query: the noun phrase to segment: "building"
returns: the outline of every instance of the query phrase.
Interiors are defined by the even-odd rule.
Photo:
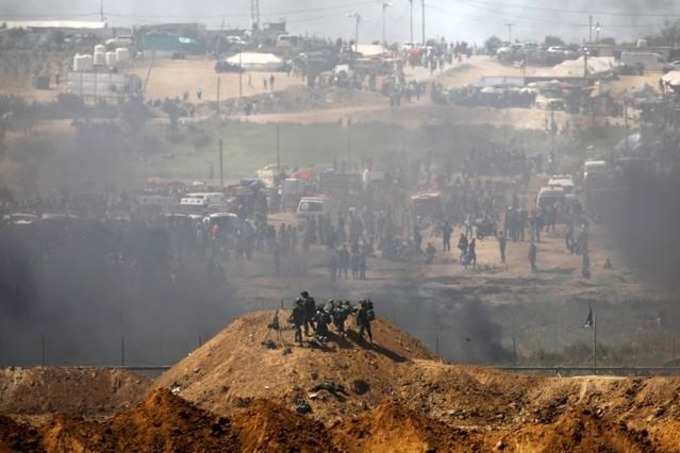
[[[48,20],[16,21],[5,21],[0,19],[0,30],[5,29],[21,29],[34,32],[44,32],[61,31],[67,34],[93,34],[104,37],[111,34],[108,23],[104,21],[57,20]]]
[[[154,56],[160,58],[169,58],[182,56],[199,54],[205,52],[205,46],[196,39],[169,33],[149,33],[143,35],[141,41],[141,50],[145,56]]]

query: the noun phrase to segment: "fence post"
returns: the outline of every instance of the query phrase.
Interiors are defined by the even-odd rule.
[[[123,335],[120,340],[120,361],[121,367],[125,367],[125,339]]]
[[[41,335],[41,363],[43,367],[46,366],[46,340],[44,335]]]

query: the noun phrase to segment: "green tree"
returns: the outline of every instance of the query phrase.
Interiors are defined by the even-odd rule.
[[[494,55],[500,47],[502,47],[503,43],[500,38],[499,39],[496,35],[492,36],[486,40],[484,46],[488,54]]]
[[[680,20],[673,21],[675,22],[666,21],[664,25],[658,33],[649,35],[646,38],[650,46],[675,46],[680,43]]]
[[[565,46],[565,42],[560,38],[556,36],[551,35],[547,35],[546,37],[545,35],[544,43],[545,47],[551,47],[558,46],[563,47]]]

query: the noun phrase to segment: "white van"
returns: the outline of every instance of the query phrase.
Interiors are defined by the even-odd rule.
[[[319,215],[330,214],[332,210],[330,199],[326,197],[303,197],[298,204],[297,213],[298,218],[302,218],[303,219]]]
[[[224,206],[226,198],[224,194],[219,192],[215,192],[211,193],[189,193],[180,199],[180,206],[208,207],[215,206]]]
[[[557,204],[564,202],[566,198],[564,189],[560,187],[542,187],[537,196],[536,206],[539,210]]]
[[[549,187],[555,187],[562,188],[566,194],[570,194],[574,192],[575,188],[575,184],[573,179],[571,175],[553,175],[549,181],[548,184]]]

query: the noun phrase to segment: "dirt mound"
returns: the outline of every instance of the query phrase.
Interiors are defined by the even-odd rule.
[[[159,390],[154,392],[143,402],[134,408],[122,412],[105,422],[101,423],[70,419],[62,416],[56,417],[51,425],[44,430],[44,445],[48,451],[76,451],[91,452],[114,451],[144,451],[165,452],[188,451],[215,452],[231,452],[240,451],[239,440],[230,423],[227,419],[217,417],[196,407],[167,391]]]
[[[334,451],[331,438],[323,424],[310,418],[306,417],[266,400],[257,400],[250,407],[235,415],[233,425],[238,429],[243,452],[276,451],[323,452]]]
[[[415,359],[433,359],[432,354],[417,340],[402,332],[386,321],[379,320],[373,324],[374,345],[360,341],[356,335],[350,334],[348,338],[334,337],[323,349],[293,346],[293,332],[289,330],[282,332],[284,346],[267,327],[275,312],[260,312],[245,316],[237,320],[200,348],[196,350],[166,373],[156,383],[157,387],[179,388],[181,396],[209,410],[227,416],[244,400],[269,399],[292,409],[297,400],[306,399],[315,416],[325,421],[362,411],[366,407],[378,404],[394,392],[394,384]],[[277,341],[277,347],[271,350],[262,344],[267,337]],[[285,346],[291,347],[290,353],[285,353]],[[283,313],[280,319],[286,319],[288,313]]]
[[[10,418],[5,416],[0,416],[0,453],[19,452],[39,452],[44,451],[41,444],[41,439],[39,431],[29,425],[16,422]]]
[[[75,415],[109,414],[138,402],[149,388],[150,382],[147,378],[122,370],[86,369],[47,367],[15,368],[0,369],[0,413],[9,414],[39,414],[56,412]]]
[[[479,443],[466,431],[450,427],[442,423],[407,409],[402,405],[393,401],[381,405],[373,410],[358,417],[339,424],[332,431],[340,450],[350,452],[417,452],[440,451],[469,451],[480,448]]]
[[[673,451],[667,448],[672,444],[657,447],[653,442],[647,430],[636,430],[629,427],[623,422],[614,422],[609,418],[603,416],[601,412],[594,412],[586,408],[573,408],[560,417],[553,424],[531,426],[514,435],[512,440],[506,441],[510,445],[514,445],[517,450],[524,451],[549,452],[559,451],[582,452],[604,451],[609,452],[623,451],[631,453],[661,451]]]

